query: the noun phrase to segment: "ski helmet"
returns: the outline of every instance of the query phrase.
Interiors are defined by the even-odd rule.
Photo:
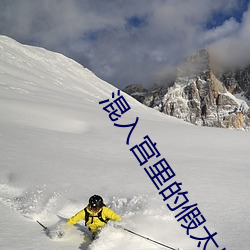
[[[104,205],[102,197],[98,195],[95,195],[91,196],[89,200],[89,204],[90,208],[96,210],[100,209]]]

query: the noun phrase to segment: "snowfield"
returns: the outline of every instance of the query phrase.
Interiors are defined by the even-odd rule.
[[[204,224],[211,234],[218,232],[214,238],[219,246],[218,249],[210,239],[207,245],[206,250],[220,249],[243,250],[250,250],[250,224],[249,220],[250,172],[250,136],[249,132],[194,126],[145,107],[126,94],[121,92],[131,108],[115,122],[124,125],[134,123],[137,116],[139,120],[131,135],[129,145],[125,144],[131,127],[117,127],[99,102],[108,99],[113,100],[118,97],[118,89],[100,79],[87,69],[62,55],[40,48],[22,45],[7,37],[0,35],[0,203],[1,220],[0,249],[8,250],[19,249],[55,249],[110,250],[165,249],[160,246],[115,227],[116,223],[109,223],[102,231],[98,239],[91,243],[83,222],[66,230],[63,238],[49,238],[35,220],[41,221],[53,231],[59,225],[63,225],[66,219],[85,207],[91,195],[96,194],[103,196],[105,203],[123,217],[122,226],[164,244],[185,250],[204,249],[204,241],[198,246],[199,241],[190,238],[175,216],[178,212],[171,212],[151,180],[144,171],[144,167],[152,166],[164,156],[176,175],[172,180],[182,183],[182,191],[188,191],[189,205],[196,203],[206,220],[198,229],[190,230],[190,234],[197,237],[207,237],[203,228]],[[146,135],[155,143],[162,157],[151,159],[142,167],[129,149],[143,142]],[[112,99],[112,92],[116,97]]]

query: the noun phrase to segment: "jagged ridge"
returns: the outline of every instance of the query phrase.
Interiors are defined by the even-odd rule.
[[[204,49],[189,57],[177,70],[177,75],[175,80],[171,86],[161,86],[155,87],[148,91],[144,89],[139,85],[131,85],[123,90],[131,95],[139,101],[148,106],[156,109],[166,114],[179,118],[197,125],[228,128],[247,129],[250,127],[250,110],[245,100],[236,98],[233,94],[239,94],[244,98],[250,97],[249,85],[250,73],[250,68],[233,70],[225,72],[216,72],[212,68],[209,51]]]

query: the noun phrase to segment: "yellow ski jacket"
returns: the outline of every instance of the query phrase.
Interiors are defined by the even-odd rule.
[[[109,220],[121,222],[121,217],[112,210],[109,208],[105,206],[103,206],[98,212],[94,212],[89,209],[88,207],[85,208],[89,214],[89,216],[88,221],[85,221],[86,224],[92,233],[95,233],[107,223],[103,222]],[[73,216],[67,221],[67,224],[69,224],[73,225],[82,220],[85,220],[85,210],[83,209]],[[101,210],[101,218],[104,220],[104,221],[100,220],[98,217],[98,213],[99,215]]]

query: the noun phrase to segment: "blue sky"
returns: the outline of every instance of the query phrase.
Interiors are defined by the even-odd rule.
[[[225,21],[233,17],[238,23],[240,23],[242,22],[243,14],[247,11],[249,3],[249,0],[240,0],[239,2],[238,0],[237,6],[227,13],[226,11],[224,14],[223,9],[221,11],[220,9],[215,11],[211,14],[211,18],[207,20],[206,28],[209,29],[215,28],[218,26],[222,26]]]
[[[44,47],[50,50],[62,53],[76,60],[103,79],[120,88],[132,83],[141,83],[148,87],[157,82],[166,81],[173,69],[185,58],[202,48],[209,48],[216,57],[216,60],[224,64],[245,64],[250,63],[249,53],[250,49],[250,19],[249,0],[153,0],[70,0],[46,0],[42,1],[22,0],[0,0],[0,34],[9,36],[22,43]]]

